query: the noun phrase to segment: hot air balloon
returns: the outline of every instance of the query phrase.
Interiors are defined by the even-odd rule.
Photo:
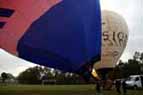
[[[128,27],[126,22],[122,16],[115,12],[111,11],[103,10],[102,13],[102,45],[101,62],[97,63],[95,63],[94,67],[97,71],[97,69],[114,68],[117,63],[117,62],[121,56],[126,46],[128,38]]]
[[[34,63],[54,68],[59,69],[66,72],[79,72],[84,68],[86,64],[90,64],[95,62],[100,61],[101,51],[101,20],[100,7],[99,0],[0,0],[0,47],[10,53],[28,61],[34,62]]]
[[[111,71],[113,71],[113,68],[116,66],[117,62],[121,56],[126,46],[128,38],[128,27],[126,22],[122,16],[115,12],[111,11],[104,10],[103,12],[102,10],[102,44],[101,57],[101,61],[95,62],[94,66],[93,71],[96,70],[99,74],[100,72],[100,77],[103,81],[104,82],[104,86],[102,86],[106,89],[111,89],[107,87],[109,86],[107,85],[106,85],[108,77],[107,74]],[[95,75],[93,74],[97,72],[92,72],[92,75]]]

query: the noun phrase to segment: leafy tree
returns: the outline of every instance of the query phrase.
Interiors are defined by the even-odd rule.
[[[7,73],[3,72],[4,73],[1,73],[2,82],[5,83],[5,80],[9,78],[8,77]]]
[[[36,67],[26,69],[26,70],[19,74],[18,78],[17,78],[20,83],[27,84],[36,84],[40,83],[40,71],[41,69],[40,68],[36,66]]]
[[[133,56],[133,60],[138,60],[140,57],[140,52],[136,51]]]
[[[140,55],[140,60],[143,65],[143,51]]]
[[[133,58],[128,60],[128,62],[124,62],[120,61],[119,63],[115,68],[115,72],[114,72],[116,76],[116,77],[120,78],[124,78],[130,76],[128,75],[132,75],[143,74],[143,64],[140,63],[143,63],[143,53],[141,53],[137,51],[136,51],[133,56]]]
[[[14,77],[11,73],[7,73],[8,79],[15,79],[15,75]]]

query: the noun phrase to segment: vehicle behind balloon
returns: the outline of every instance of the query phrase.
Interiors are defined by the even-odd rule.
[[[127,78],[126,83],[128,88],[135,88],[133,89],[139,88],[143,88],[143,75],[131,75]]]

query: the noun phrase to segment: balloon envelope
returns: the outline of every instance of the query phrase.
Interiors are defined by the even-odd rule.
[[[71,72],[75,72],[79,70],[83,65],[91,61],[96,60],[100,60],[101,50],[101,26],[100,9],[99,0],[0,0],[0,47],[7,51],[24,59],[38,64],[59,69],[65,71]]]
[[[99,69],[107,68],[111,68],[115,67],[115,66],[117,62],[121,56],[126,46],[128,38],[128,28],[126,23],[123,17],[118,14],[115,12],[105,10],[103,11],[102,12],[102,51],[101,62],[95,63],[94,68]]]

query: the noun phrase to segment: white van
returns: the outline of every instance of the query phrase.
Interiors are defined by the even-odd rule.
[[[130,87],[139,88],[143,87],[143,75],[133,75],[129,76],[129,77],[126,81],[127,87]]]

